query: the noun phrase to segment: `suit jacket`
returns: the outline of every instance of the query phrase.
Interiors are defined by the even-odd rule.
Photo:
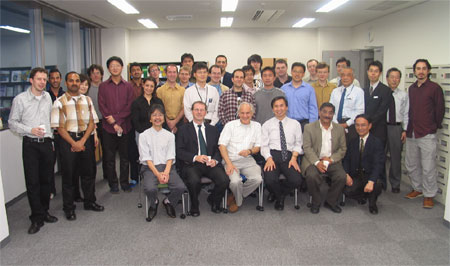
[[[184,164],[189,165],[193,164],[193,160],[194,156],[198,155],[198,140],[196,130],[198,130],[192,122],[182,125],[178,130],[176,140],[176,155],[178,160],[184,162]],[[207,149],[207,155],[221,163],[221,156],[218,147],[219,133],[216,127],[210,125],[205,123],[205,130]]]
[[[387,131],[386,118],[387,112],[392,100],[393,102],[392,90],[383,83],[379,82],[376,88],[375,87],[371,96],[369,92],[369,88],[364,88],[365,106],[365,114],[369,116],[372,121],[372,126],[371,133],[377,137],[384,143],[385,143]]]
[[[305,154],[301,163],[301,169],[304,173],[308,167],[318,161],[322,145],[322,132],[320,126],[320,119],[314,122],[306,125],[304,129],[303,138],[303,149]],[[341,161],[345,155],[347,149],[346,142],[345,132],[343,127],[336,123],[332,122],[333,128],[331,131],[332,145],[332,152],[331,159],[336,163],[341,163]]]
[[[223,82],[221,82],[229,88],[232,88],[233,86],[232,79],[231,81],[232,75],[232,74],[228,72],[227,71],[224,75],[223,80]]]
[[[364,170],[365,176],[370,180],[376,182],[380,178],[385,178],[385,175],[382,174],[384,170],[385,158],[384,147],[379,139],[370,133],[366,141],[363,154],[362,161],[362,167]],[[343,165],[346,172],[353,178],[357,178],[358,174],[359,160],[360,137],[358,136],[350,141],[346,154],[343,161]],[[386,180],[381,180],[384,182]]]

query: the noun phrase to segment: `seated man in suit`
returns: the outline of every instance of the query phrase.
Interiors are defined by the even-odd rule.
[[[352,139],[349,144],[343,163],[344,168],[347,174],[346,186],[343,193],[348,197],[357,199],[359,204],[365,204],[368,197],[369,202],[369,211],[373,214],[378,214],[378,209],[376,204],[377,198],[381,193],[382,185],[381,178],[385,160],[384,147],[379,139],[369,133],[372,126],[370,118],[363,114],[355,117],[355,125],[357,133],[359,137]]]
[[[212,180],[214,184],[214,188],[212,192],[208,197],[208,201],[211,205],[211,211],[218,214],[222,210],[220,204],[222,199],[229,184],[229,179],[224,170],[220,162],[221,158],[218,146],[219,133],[217,128],[205,122],[206,110],[206,104],[201,101],[197,101],[192,104],[191,110],[194,119],[191,122],[180,127],[176,143],[177,158],[183,163],[182,176],[189,191],[192,205],[191,210],[191,214],[194,218],[200,215],[198,198],[201,188],[201,182],[202,175]]]
[[[238,108],[239,119],[231,121],[226,124],[219,139],[219,149],[226,166],[226,172],[230,180],[230,188],[233,194],[228,197],[229,212],[236,212],[242,204],[243,198],[251,194],[262,182],[261,169],[251,155],[259,153],[261,144],[261,125],[257,122],[251,120],[254,113],[253,104],[246,102],[242,102]]]
[[[293,119],[287,117],[288,103],[284,96],[278,96],[271,100],[272,109],[275,116],[265,122],[262,127],[261,148],[261,153],[266,161],[264,168],[264,177],[268,190],[275,195],[276,202],[274,206],[276,210],[284,210],[284,200],[286,195],[295,188],[300,186],[301,182],[300,168],[297,161],[298,156],[302,153],[302,135],[300,123]],[[287,178],[281,182],[279,178],[281,173]]]
[[[344,128],[333,122],[332,121],[335,111],[335,107],[330,103],[326,102],[321,105],[319,111],[320,120],[305,126],[303,147],[305,155],[302,161],[301,167],[306,179],[308,190],[312,198],[312,205],[310,211],[314,214],[318,214],[322,200],[321,198],[320,187],[325,176],[331,179],[331,185],[328,191],[327,198],[323,206],[330,209],[336,213],[340,213],[341,209],[337,204],[338,198],[344,188],[346,180],[346,173],[341,162],[345,155],[347,149]]]

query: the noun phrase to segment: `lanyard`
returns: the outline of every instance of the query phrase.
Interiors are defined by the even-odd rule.
[[[200,101],[204,102],[205,103],[206,107],[206,110],[208,110],[208,104],[209,106],[208,99],[208,88],[206,83],[205,86],[206,94],[205,101],[203,101],[203,100],[199,92],[199,90],[197,86],[197,84],[195,84],[196,90],[198,95],[200,99]]]

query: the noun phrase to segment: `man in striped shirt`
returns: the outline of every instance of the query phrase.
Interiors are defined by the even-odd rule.
[[[90,98],[79,93],[80,83],[80,78],[78,73],[74,72],[68,72],[65,77],[67,89],[66,93],[55,101],[51,114],[51,126],[58,129],[58,132],[62,139],[60,146],[60,151],[62,159],[62,184],[63,208],[67,220],[71,221],[76,219],[75,208],[73,194],[73,184],[74,180],[78,180],[77,175],[81,176],[81,187],[83,191],[84,199],[84,210],[103,211],[104,207],[97,204],[95,196],[95,179],[92,173],[92,165],[94,155],[92,145],[94,145],[92,138],[89,138],[94,129],[94,123],[98,123],[98,118]]]

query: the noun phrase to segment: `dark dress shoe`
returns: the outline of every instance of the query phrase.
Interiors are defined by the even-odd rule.
[[[395,194],[400,193],[400,188],[392,188],[392,193],[397,193]]]
[[[76,220],[76,215],[74,210],[70,210],[68,211],[64,211],[65,213],[66,219],[70,221]]]
[[[146,220],[149,222],[152,220],[153,220],[157,213],[158,207],[158,202],[155,206],[155,207],[150,206],[148,210],[148,216]]]
[[[342,209],[338,206],[335,205],[335,206],[330,205],[327,201],[326,203],[325,201],[324,206],[325,207],[329,209],[335,213],[341,213]]]
[[[276,198],[275,199],[275,194],[271,193],[270,192],[267,199],[269,203],[270,203],[274,202]]]
[[[86,204],[84,205],[84,209],[86,210],[90,210],[98,212],[100,212],[104,211],[104,207],[94,202],[95,203]]]
[[[274,205],[275,209],[280,211],[284,209],[284,197],[279,200],[276,200]]]
[[[168,216],[172,218],[176,218],[176,213],[174,207],[169,203],[165,203],[163,200],[163,204],[166,210]]]
[[[376,204],[372,204],[374,205],[370,205],[369,208],[369,212],[374,215],[378,214],[378,208]]]
[[[366,203],[366,199],[358,199],[357,201],[359,205],[365,205]]]
[[[222,207],[221,209],[220,204],[218,204],[214,203],[210,197],[209,195],[207,198],[208,205],[209,203],[211,206],[211,211],[214,213],[221,213],[222,211]]]
[[[318,206],[314,206],[313,204],[310,209],[311,213],[316,214],[318,214],[320,211],[320,207]]]
[[[44,224],[43,222],[32,222],[32,223],[28,230],[28,234],[33,234],[37,233]]]
[[[84,199],[81,197],[79,196],[74,198],[74,202],[78,202],[79,203],[84,202]]]
[[[200,211],[197,209],[192,209],[190,213],[192,217],[196,217],[200,216]]]
[[[110,189],[110,193],[115,194],[119,194],[120,192],[118,187],[111,187]]]
[[[54,223],[58,221],[58,219],[54,216],[51,215],[47,212],[45,216],[44,217],[44,222],[49,223]]]

